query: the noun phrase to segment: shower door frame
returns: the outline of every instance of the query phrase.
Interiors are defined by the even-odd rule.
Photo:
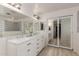
[[[72,49],[70,50],[74,49],[72,47],[72,39],[73,41],[72,34],[73,34],[72,31],[72,27],[73,15],[69,15],[65,16],[62,16],[54,18],[51,19],[57,20],[57,28],[58,26],[57,31],[58,31],[57,34],[58,38],[57,36],[57,45],[49,44],[47,45],[54,47],[58,47],[68,49]],[[70,27],[71,32],[70,30],[71,34],[70,37],[71,35],[70,43],[70,47],[68,47],[60,46],[59,41],[59,22],[60,18],[63,18],[64,20],[64,17],[71,17],[70,20],[71,23],[70,24],[71,29]],[[53,30],[53,29],[52,28],[52,30]],[[52,36],[52,38],[53,38],[53,37]],[[49,38],[48,37],[48,39],[49,39]]]

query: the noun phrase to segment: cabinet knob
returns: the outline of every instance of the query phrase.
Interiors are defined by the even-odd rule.
[[[39,43],[36,44],[39,45]]]
[[[31,49],[26,50],[29,52],[30,50]]]
[[[26,44],[28,45],[32,44],[30,43]]]
[[[39,47],[36,48],[39,49]]]

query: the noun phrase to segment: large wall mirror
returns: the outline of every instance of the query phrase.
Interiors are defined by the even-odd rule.
[[[27,34],[28,34],[33,32],[33,22],[26,22],[25,20],[23,27],[24,25],[24,33]]]
[[[21,31],[21,22],[14,22],[5,20],[5,28],[4,26],[5,30],[6,31]]]

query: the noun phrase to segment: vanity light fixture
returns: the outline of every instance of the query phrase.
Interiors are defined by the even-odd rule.
[[[23,4],[20,3],[7,3],[10,5],[18,9],[21,9],[21,5]]]
[[[19,3],[18,2],[15,6],[16,8],[21,9],[21,4]]]
[[[39,20],[41,18],[39,16],[34,14],[33,17],[34,17]]]

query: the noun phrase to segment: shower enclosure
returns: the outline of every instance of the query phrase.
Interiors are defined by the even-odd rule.
[[[71,33],[72,29],[71,27],[73,26],[71,26],[72,24],[71,20],[72,22],[72,16],[62,16],[64,17],[54,18],[56,19],[51,19],[52,21],[51,22],[51,26],[47,26],[52,30],[48,30],[50,31],[48,35],[49,42],[48,43],[49,46],[62,47],[63,48],[72,49],[72,42],[71,38],[72,32]],[[51,38],[50,39],[50,37],[51,37]]]

